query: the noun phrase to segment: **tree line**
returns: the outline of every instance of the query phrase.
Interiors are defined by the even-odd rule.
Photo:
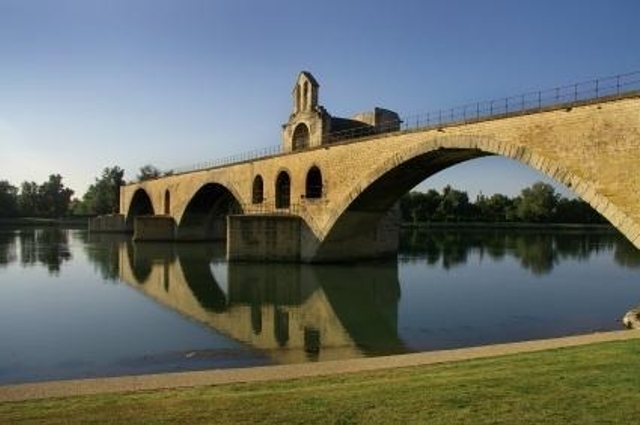
[[[15,217],[62,218],[72,216],[91,216],[115,213],[119,210],[119,202],[120,186],[125,185],[124,170],[117,166],[113,167],[106,167],[90,186],[85,194],[79,199],[73,197],[74,191],[63,184],[63,177],[59,174],[53,174],[43,183],[24,181],[19,187],[12,185],[8,180],[0,180],[0,218]],[[137,179],[141,181],[159,177],[161,173],[157,168],[151,165],[141,167]]]
[[[32,216],[33,217],[60,217],[68,215],[68,211],[74,191],[64,186],[62,182],[62,176],[58,174],[51,174],[47,180],[41,184],[26,181],[21,184],[20,188],[15,187],[5,180],[0,180],[0,217]]]
[[[450,222],[515,222],[538,223],[566,223],[597,224],[606,223],[605,219],[585,202],[578,199],[570,199],[557,193],[552,185],[542,182],[537,182],[521,191],[520,195],[513,197],[509,197],[502,194],[495,194],[490,196],[478,195],[475,202],[470,201],[467,192],[457,190],[448,185],[440,192],[431,189],[425,193],[413,191],[403,196],[400,201],[400,207],[403,223]]]

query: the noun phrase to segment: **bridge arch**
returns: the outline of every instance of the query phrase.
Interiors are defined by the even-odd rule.
[[[155,213],[152,201],[149,195],[145,189],[139,187],[135,192],[130,203],[126,216],[126,229],[133,230],[134,222],[136,217],[147,215],[154,215]]]
[[[633,222],[604,196],[598,192],[595,183],[584,179],[564,167],[558,162],[540,155],[530,148],[497,140],[493,137],[466,135],[441,136],[409,147],[373,168],[332,210],[323,228],[314,230],[321,242],[316,256],[320,258],[325,257],[324,249],[335,250],[331,246],[333,242],[348,240],[355,235],[374,231],[384,217],[401,197],[412,188],[437,172],[466,161],[486,156],[495,155],[503,156],[520,162],[536,170],[567,187],[609,221],[633,242],[633,235],[625,234],[626,226]]]
[[[191,198],[187,204],[179,222],[177,229],[177,238],[181,240],[222,240],[226,239],[226,217],[231,214],[242,213],[242,207],[238,197],[229,189],[223,185],[218,183],[207,183],[202,186]]]

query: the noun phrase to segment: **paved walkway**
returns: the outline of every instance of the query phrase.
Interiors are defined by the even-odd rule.
[[[126,392],[188,387],[218,385],[235,383],[282,380],[394,368],[476,359],[503,355],[532,352],[558,348],[579,346],[602,342],[640,339],[640,330],[625,330],[619,331],[568,337],[449,350],[370,358],[285,365],[175,373],[59,381],[0,386],[0,402],[107,393]]]

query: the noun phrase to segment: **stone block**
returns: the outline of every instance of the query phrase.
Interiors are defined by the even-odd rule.
[[[134,224],[134,241],[173,241],[175,237],[175,229],[176,227],[174,218],[167,215],[160,215],[158,216],[144,216],[136,217]]]
[[[120,214],[113,214],[109,215],[104,215],[92,218],[89,221],[89,231],[93,233],[123,233],[127,231],[126,226],[125,219],[124,215]]]

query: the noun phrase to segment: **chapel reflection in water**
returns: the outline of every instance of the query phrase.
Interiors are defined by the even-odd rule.
[[[339,359],[373,355],[399,353],[407,351],[398,336],[398,303],[400,296],[397,262],[359,264],[355,266],[282,264],[236,263],[229,264],[224,261],[224,250],[217,244],[135,244],[122,241],[119,245],[119,277],[154,300],[206,325],[225,335],[264,351],[278,363]]]

